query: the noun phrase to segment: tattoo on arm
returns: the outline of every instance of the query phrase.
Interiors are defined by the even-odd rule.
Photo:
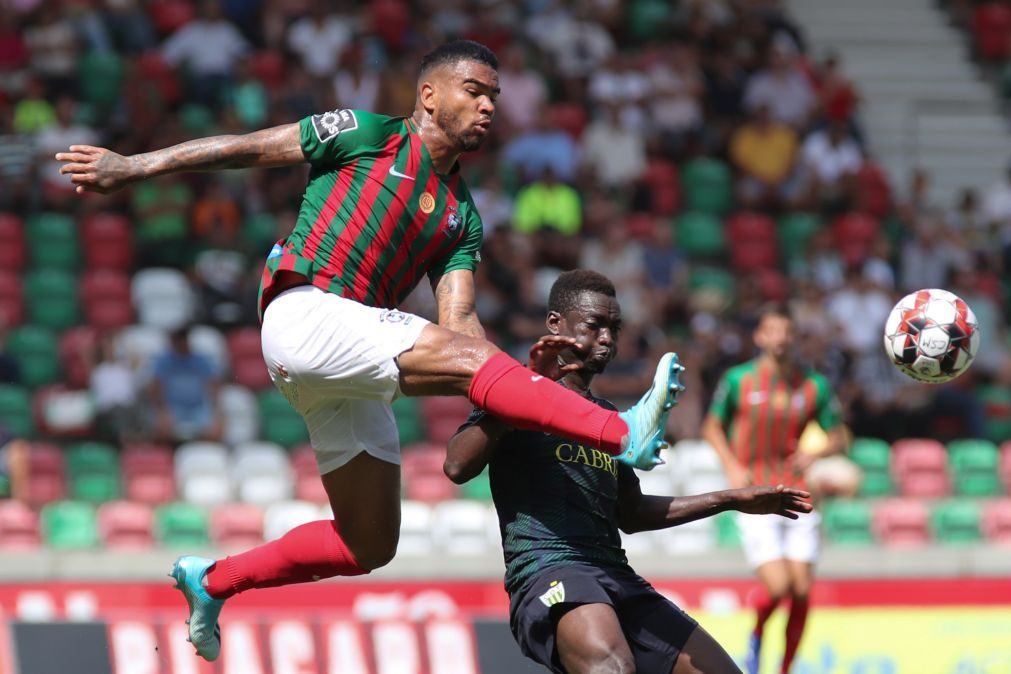
[[[148,177],[172,172],[283,166],[303,163],[305,159],[301,146],[299,125],[295,123],[274,127],[242,135],[222,135],[188,141],[168,148],[134,156],[141,169],[141,175]]]
[[[439,325],[466,335],[484,338],[485,334],[476,314],[473,277],[469,272],[465,273],[451,272],[440,277],[435,287],[435,295],[439,317]]]

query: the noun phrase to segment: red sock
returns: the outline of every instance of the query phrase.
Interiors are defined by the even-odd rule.
[[[334,520],[320,520],[298,526],[280,538],[243,553],[220,560],[206,574],[206,589],[212,597],[223,599],[252,588],[265,588],[313,581],[336,576],[349,576],[366,574],[369,570],[361,569],[340,536]]]
[[[517,361],[504,353],[498,353],[488,360],[473,377],[468,395],[471,402],[516,427],[528,430],[546,431],[582,442],[613,455],[621,453],[621,440],[628,432],[627,426],[616,412],[602,408],[579,395],[547,379],[534,375]]]
[[[768,619],[769,619],[779,603],[779,599],[770,595],[766,591],[762,590],[755,604],[756,618],[756,625],[753,632],[755,636],[761,637],[765,625]]]
[[[805,626],[809,608],[809,599],[793,598],[785,631],[786,638],[785,642],[784,655],[781,672],[784,674],[788,673],[798,649]]]

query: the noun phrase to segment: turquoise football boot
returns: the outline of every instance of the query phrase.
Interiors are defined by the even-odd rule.
[[[220,654],[221,637],[218,619],[225,600],[211,597],[204,586],[203,581],[208,569],[214,564],[215,560],[194,556],[183,556],[176,560],[170,575],[177,581],[175,587],[183,593],[189,607],[189,618],[186,622],[189,627],[189,640],[194,646],[198,655],[208,661],[215,661]]]
[[[659,452],[667,446],[664,435],[670,410],[676,405],[678,396],[684,389],[679,378],[684,369],[675,353],[668,352],[660,359],[650,388],[634,406],[619,415],[626,423],[629,429],[629,433],[624,440],[622,453],[615,457],[618,461],[643,470],[650,470],[663,462],[659,457]]]

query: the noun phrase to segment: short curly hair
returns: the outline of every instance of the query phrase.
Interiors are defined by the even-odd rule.
[[[422,58],[419,77],[423,77],[433,69],[443,65],[454,64],[461,61],[473,61],[487,65],[493,69],[498,70],[498,61],[496,55],[486,46],[477,42],[469,40],[456,40],[441,45],[428,53]]]
[[[611,297],[616,297],[616,291],[612,282],[605,276],[595,271],[584,269],[578,269],[561,273],[552,286],[549,294],[548,305],[548,310],[563,314],[576,308],[580,295],[587,292],[598,293]]]

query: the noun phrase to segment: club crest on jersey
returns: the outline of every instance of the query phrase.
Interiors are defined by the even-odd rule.
[[[447,218],[447,234],[452,234],[457,231],[462,223],[462,218],[454,209],[450,208],[449,214]]]
[[[358,128],[358,123],[353,111],[349,109],[339,109],[312,116],[311,120],[313,127],[320,142],[325,143],[338,136],[341,132],[350,131]]]
[[[422,193],[419,199],[419,207],[423,214],[431,214],[435,209],[436,202],[435,201],[435,197],[427,191]]]
[[[538,597],[543,604],[549,607],[564,602],[565,598],[565,591],[564,584],[559,581],[552,581],[549,585],[549,589]]]

